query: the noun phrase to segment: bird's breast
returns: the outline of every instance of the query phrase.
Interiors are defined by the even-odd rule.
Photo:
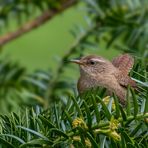
[[[115,77],[111,75],[99,75],[92,77],[91,76],[87,77],[89,76],[85,77],[81,76],[78,81],[77,88],[78,86],[78,90],[80,93],[91,88],[98,87],[100,86],[108,89],[109,90],[113,91],[120,87],[120,86]]]

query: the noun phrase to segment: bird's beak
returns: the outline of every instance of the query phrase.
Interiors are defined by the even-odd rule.
[[[71,61],[70,59],[70,62],[75,63],[80,65],[84,65],[83,64],[80,60],[76,59],[72,59]]]

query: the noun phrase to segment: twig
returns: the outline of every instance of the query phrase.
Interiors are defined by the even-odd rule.
[[[66,0],[68,1],[63,4],[61,4],[62,6],[58,9],[54,9],[45,11],[42,15],[34,19],[34,20],[27,23],[23,26],[19,28],[19,29],[14,32],[9,33],[1,37],[0,38],[0,46],[4,45],[9,42],[15,39],[32,30],[35,29],[45,23],[50,20],[56,15],[62,12],[66,9],[72,6],[77,3],[77,0]]]
[[[148,114],[146,113],[144,114],[138,114],[136,117],[136,118],[133,116],[129,116],[127,119],[127,121],[129,121],[133,119],[133,120],[144,119],[148,118]],[[93,126],[92,127],[91,131],[92,129],[93,131],[97,129],[103,128],[107,126],[109,126],[110,122],[109,120],[108,122],[104,122]],[[83,131],[77,131],[73,132],[72,130],[68,130],[70,131],[66,132],[68,137],[71,137],[82,134],[83,133],[79,133]],[[64,141],[65,139],[65,137],[60,138],[62,137],[58,138],[53,142],[58,143],[60,141]],[[119,118],[118,120],[119,122],[123,122],[125,121],[121,118]],[[85,130],[85,134],[87,132],[86,128]],[[90,130],[89,128],[88,130]]]
[[[148,113],[144,113],[146,114],[137,114],[137,116],[135,117],[132,115],[126,118],[128,119],[125,121],[135,120],[148,118]],[[95,129],[104,127],[109,125],[110,121],[106,122],[105,122],[98,124],[97,124],[92,127],[93,131]],[[123,122],[123,119],[121,118],[118,119],[119,122]]]

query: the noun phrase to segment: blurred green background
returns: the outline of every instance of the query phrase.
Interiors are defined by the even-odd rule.
[[[61,14],[55,17],[50,21],[38,28],[5,45],[3,49],[3,53],[2,56],[10,58],[15,61],[17,61],[22,65],[27,68],[28,71],[33,71],[37,69],[50,69],[54,70],[55,66],[59,62],[58,58],[65,54],[65,52],[69,49],[71,45],[75,40],[71,32],[76,26],[82,26],[83,28],[87,28],[87,24],[85,18],[87,13],[83,10],[83,6],[84,5],[80,4],[79,5],[71,8],[65,11]],[[91,52],[86,50],[86,54],[94,54],[94,53],[102,55],[110,59],[118,54],[119,52],[113,49],[107,50],[102,50],[100,49],[104,48],[103,43],[102,45],[98,45],[98,50],[91,50]],[[14,22],[10,25],[9,29],[13,31],[16,26]]]

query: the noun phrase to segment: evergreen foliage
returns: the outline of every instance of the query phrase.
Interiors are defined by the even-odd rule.
[[[124,148],[128,147],[133,148],[144,148],[148,147],[148,74],[148,21],[148,2],[143,0],[137,0],[133,1],[125,0],[112,0],[108,1],[98,0],[83,0],[84,6],[89,16],[85,19],[88,23],[87,30],[82,27],[78,27],[73,33],[75,37],[75,41],[67,51],[67,53],[62,57],[56,70],[56,75],[49,71],[36,71],[35,73],[28,75],[25,69],[16,63],[13,63],[4,59],[0,61],[0,120],[0,147],[4,148],[27,147],[84,147],[117,148],[119,147]],[[73,87],[70,83],[64,76],[66,68],[69,68],[68,60],[73,56],[79,56],[83,54],[86,48],[97,48],[99,42],[104,41],[107,48],[113,47],[122,52],[130,52],[135,58],[135,64],[130,74],[133,79],[137,82],[139,89],[136,93],[132,88],[128,87],[127,106],[124,108],[120,105],[116,96],[113,97],[105,96],[102,90],[88,92],[81,98],[71,91]],[[58,1],[52,0],[40,0],[36,1],[20,0],[0,0],[0,17],[2,24],[7,24],[14,17],[13,15],[15,12],[15,20],[20,22],[23,12],[29,18],[33,17],[32,9],[37,8],[41,10],[41,14],[45,10],[56,10],[62,7],[68,0],[62,0]]]

